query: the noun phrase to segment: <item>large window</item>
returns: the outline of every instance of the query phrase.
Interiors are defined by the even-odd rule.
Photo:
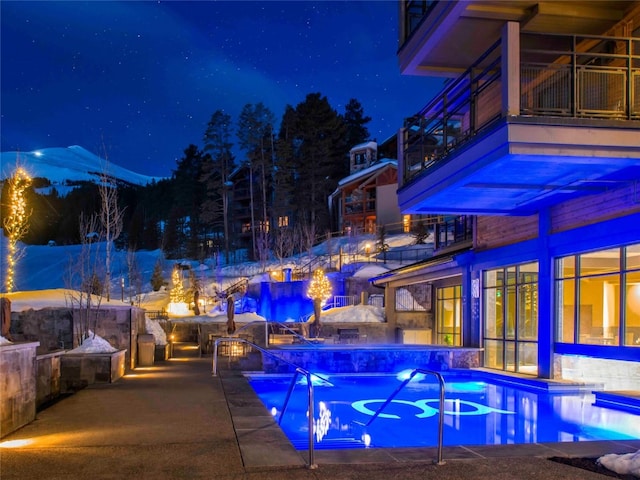
[[[429,283],[418,283],[420,284],[407,285],[402,288],[398,288],[395,292],[395,311],[431,311],[431,305],[432,285]]]
[[[611,345],[640,346],[640,244],[625,247],[602,250],[559,258],[556,262],[556,341],[564,343]]]
[[[436,334],[435,343],[443,345],[454,345],[458,346],[462,345],[461,324],[461,306],[462,302],[460,285],[453,285],[453,286],[438,288],[436,290]]]
[[[503,370],[537,374],[538,306],[538,263],[527,264],[486,271],[484,275],[484,332],[485,366]]]

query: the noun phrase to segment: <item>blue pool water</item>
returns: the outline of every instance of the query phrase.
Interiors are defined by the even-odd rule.
[[[640,415],[593,405],[595,396],[589,392],[556,393],[503,383],[480,373],[444,374],[445,386],[444,445],[481,445],[640,439]],[[314,427],[315,448],[322,449],[375,447],[380,448],[437,446],[438,431],[439,385],[435,377],[417,375],[369,426],[364,427],[381,405],[398,387],[407,376],[382,374],[354,375],[323,375],[328,382],[314,381]],[[308,449],[307,389],[305,377],[299,378],[283,417],[281,411],[292,376],[258,374],[249,376],[249,382],[265,406],[280,422],[280,426],[297,450]]]

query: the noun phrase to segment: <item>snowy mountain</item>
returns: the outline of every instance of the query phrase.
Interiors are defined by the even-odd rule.
[[[18,165],[25,169],[31,177],[40,177],[48,179],[62,194],[61,187],[83,181],[89,181],[98,182],[102,173],[127,183],[143,186],[155,179],[157,182],[161,177],[152,177],[136,173],[112,163],[88,151],[80,146],[70,146],[66,148],[47,148],[30,152],[1,152],[0,157],[0,180],[4,180],[12,175]]]

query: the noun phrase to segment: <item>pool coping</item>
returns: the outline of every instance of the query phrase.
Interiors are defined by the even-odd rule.
[[[248,469],[259,469],[267,467],[300,466],[309,465],[309,450],[296,450],[253,390],[243,372],[235,370],[223,370],[219,373],[235,431],[244,466]],[[640,450],[640,439],[628,440],[565,442],[501,445],[447,446],[443,447],[443,461],[454,461],[493,458],[520,457],[581,457],[596,458],[609,453],[632,453]],[[417,448],[374,448],[330,450],[314,449],[314,459],[316,464],[402,463],[434,463],[437,459],[437,447],[419,447]]]
[[[621,410],[638,415],[640,415],[640,391],[630,390],[626,390],[624,391],[594,391],[595,399],[595,405]]]

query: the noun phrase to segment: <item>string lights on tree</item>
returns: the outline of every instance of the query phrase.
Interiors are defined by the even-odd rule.
[[[319,337],[321,324],[320,322],[321,310],[323,303],[331,297],[332,291],[331,284],[321,268],[314,271],[307,294],[313,301],[314,315],[314,320],[311,325],[312,329],[312,336]]]
[[[181,303],[185,301],[185,294],[184,287],[180,273],[178,268],[174,268],[172,274],[172,288],[170,292],[170,301],[173,303]]]
[[[9,211],[3,223],[5,234],[8,238],[8,246],[7,263],[5,285],[7,293],[12,292],[15,286],[15,268],[20,255],[17,244],[19,240],[23,238],[28,231],[29,224],[28,220],[32,212],[28,207],[25,196],[25,192],[31,184],[31,178],[23,168],[17,168],[12,177],[8,180],[9,184]]]
[[[332,289],[331,285],[327,277],[324,273],[322,269],[318,269],[314,271],[312,279],[307,293],[308,297],[314,300],[318,299],[322,302],[326,301],[331,297]]]
[[[169,293],[170,301],[168,308],[169,313],[180,315],[185,315],[189,313],[188,305],[186,302],[186,295],[179,267],[175,267],[172,272],[172,287]]]

